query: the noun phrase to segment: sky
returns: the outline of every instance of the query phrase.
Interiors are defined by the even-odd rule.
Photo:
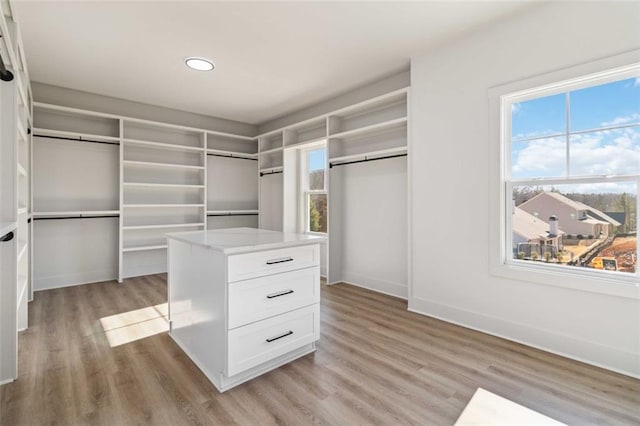
[[[596,175],[619,175],[640,173],[640,78],[631,78],[610,83],[514,104],[512,108],[512,178],[581,176]],[[565,134],[567,128],[565,103],[568,99],[570,108],[569,121],[569,170],[567,170],[567,140]],[[612,192],[635,190],[635,184],[621,183],[610,185]],[[631,124],[635,126],[615,129],[601,129]],[[604,186],[600,185],[597,192],[603,191]],[[586,130],[595,130],[585,133],[578,133]]]
[[[314,150],[309,152],[309,171],[324,169],[325,167],[326,157],[325,159],[326,151],[325,147],[320,149]]]

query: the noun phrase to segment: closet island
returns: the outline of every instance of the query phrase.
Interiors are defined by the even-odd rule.
[[[320,244],[324,237],[248,228],[207,230],[167,234],[168,244],[168,291],[170,336],[203,372],[220,392],[224,391],[315,350],[315,343],[319,338],[320,266]]]

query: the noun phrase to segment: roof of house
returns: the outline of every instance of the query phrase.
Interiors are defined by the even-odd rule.
[[[625,223],[626,219],[626,213],[624,212],[605,212],[606,215],[612,218],[618,222],[622,224]]]
[[[550,238],[549,233],[550,228],[548,223],[518,207],[515,207],[513,212],[512,221],[512,232],[528,240],[537,239],[546,239]],[[559,230],[559,234],[564,234],[564,232]]]
[[[520,207],[539,197],[550,197],[576,210],[581,211],[589,211],[591,219],[611,224],[614,226],[620,226],[621,223],[608,215],[599,210],[580,202],[571,199],[557,192],[541,192],[527,201],[521,204]]]

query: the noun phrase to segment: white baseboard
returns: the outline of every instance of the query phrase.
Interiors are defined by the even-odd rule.
[[[54,276],[37,278],[33,278],[34,291],[39,291],[85,284],[114,280],[116,280],[118,275],[118,270],[100,270],[98,271],[92,271],[70,274],[66,274]]]
[[[4,380],[0,380],[0,386],[3,385],[11,383],[15,381],[15,379],[6,379]]]
[[[392,296],[404,299],[407,299],[408,295],[407,285],[406,284],[382,280],[377,279],[352,272],[345,271],[343,274],[343,279],[339,282],[342,282]]]
[[[640,355],[635,353],[603,345],[599,343],[577,339],[573,337],[538,328],[467,310],[414,297],[409,300],[408,310],[416,313],[425,315],[468,328],[529,346],[572,359],[636,378],[640,378]]]

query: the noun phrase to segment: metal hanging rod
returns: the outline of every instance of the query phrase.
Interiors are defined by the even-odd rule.
[[[331,168],[344,165],[359,163],[388,159],[401,157],[405,157],[407,156],[406,152],[405,154],[400,154],[380,157],[370,158],[365,157],[365,158],[361,160],[357,160],[346,162],[334,163],[330,163],[329,167]]]
[[[106,218],[116,218],[120,216],[119,214],[101,215],[85,215],[81,214],[79,215],[62,216],[40,217],[36,217],[32,219],[37,220],[57,220],[78,219],[83,219]]]
[[[274,174],[283,173],[283,172],[281,169],[280,171],[264,172],[260,172],[260,177],[267,176],[265,175],[270,175]]]
[[[14,76],[10,71],[6,69],[4,62],[1,55],[0,56],[0,80],[8,82],[13,80]]]
[[[52,136],[41,134],[34,134],[35,137],[41,137],[60,140],[66,140],[78,142],[84,142],[104,144],[115,145],[120,145],[120,143],[118,142],[112,141],[114,142],[108,141],[100,141],[91,139],[87,139],[80,137],[76,138],[57,136]]]
[[[245,160],[258,161],[258,159],[256,158],[250,158],[239,156],[235,156],[232,154],[227,155],[221,154],[208,153],[207,155],[210,156],[215,156],[219,157],[228,158],[238,159]]]
[[[208,217],[213,216],[256,216],[259,214],[257,213],[252,213],[254,212],[248,213],[235,213],[230,212],[226,213],[208,213],[207,215]]]

